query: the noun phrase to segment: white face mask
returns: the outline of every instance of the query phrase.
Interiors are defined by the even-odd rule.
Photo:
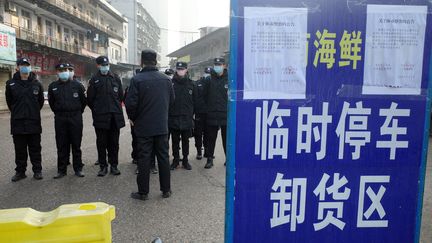
[[[185,70],[176,70],[177,74],[181,77],[184,77],[186,75],[187,71],[187,69],[183,69]]]
[[[70,71],[69,74],[70,75],[69,78],[71,81],[74,77],[74,71]]]

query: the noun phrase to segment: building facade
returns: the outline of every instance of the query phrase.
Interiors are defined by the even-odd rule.
[[[141,51],[148,48],[152,49],[160,53],[160,47],[159,43],[160,37],[160,31],[159,27],[153,18],[146,10],[142,4],[136,0],[128,0],[126,4],[124,0],[112,0],[108,2],[117,9],[127,18],[128,22],[128,63],[138,65],[140,64],[141,55]]]
[[[82,80],[88,80],[91,75],[97,71],[93,59],[100,55],[109,55],[110,40],[118,44],[125,40],[124,26],[127,21],[116,9],[103,0],[2,0],[0,6],[0,14],[3,24],[14,28],[16,32],[16,43],[17,57],[27,57],[31,60],[33,69],[37,74],[45,89],[52,81],[57,79],[54,66],[61,61],[67,61],[72,63],[76,66],[75,75]]]
[[[197,40],[167,55],[171,58],[170,64],[172,68],[175,66],[175,62],[180,61],[187,62],[190,76],[193,80],[199,79],[203,74],[205,68],[209,66],[213,66],[213,59],[217,57],[224,57],[227,63],[229,60],[229,27],[216,28],[212,27],[205,27],[200,29],[201,37]]]

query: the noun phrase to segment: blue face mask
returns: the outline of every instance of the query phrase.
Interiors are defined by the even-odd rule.
[[[61,81],[67,81],[69,78],[69,71],[64,71],[66,72],[62,72],[58,73],[58,76]]]
[[[224,69],[222,65],[215,65],[214,67],[214,71],[218,74],[219,74],[223,73]]]
[[[107,74],[109,72],[110,68],[110,66],[108,65],[106,66],[100,66],[100,68],[99,69],[102,74]]]
[[[21,66],[19,67],[20,73],[25,74],[29,74],[31,71],[31,66]]]

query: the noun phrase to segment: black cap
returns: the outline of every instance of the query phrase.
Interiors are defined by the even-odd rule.
[[[154,50],[148,49],[146,49],[142,51],[141,56],[141,60],[144,61],[152,61],[156,62],[157,60],[157,54]]]
[[[96,58],[96,63],[99,65],[104,65],[109,64],[109,60],[108,57],[104,56],[100,56]]]
[[[173,75],[174,74],[174,70],[172,69],[166,69],[164,73],[167,75]]]
[[[215,58],[214,60],[214,64],[220,65],[225,64],[225,62],[224,58]]]
[[[72,69],[74,69],[74,65],[70,63],[66,63],[67,68]]]
[[[177,62],[176,65],[176,69],[187,69],[188,66],[186,62]]]
[[[60,63],[56,65],[55,68],[56,70],[68,68],[68,65],[64,63]]]
[[[210,67],[206,67],[204,71],[205,73],[210,74],[212,70],[212,68]]]
[[[31,61],[27,58],[18,58],[16,62],[17,66],[25,64],[31,65],[30,62]]]

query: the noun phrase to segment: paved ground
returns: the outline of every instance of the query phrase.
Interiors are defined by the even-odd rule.
[[[110,175],[104,178],[95,177],[99,167],[93,165],[96,157],[95,137],[89,111],[85,113],[85,123],[83,143],[83,159],[86,164],[84,171],[87,177],[79,178],[71,175],[59,181],[51,179],[56,173],[56,151],[53,127],[53,118],[48,109],[43,109],[43,126],[44,130],[42,140],[43,152],[44,180],[38,181],[28,178],[18,183],[10,183],[14,167],[14,156],[11,136],[9,136],[9,114],[0,114],[0,162],[0,209],[23,207],[31,207],[37,210],[48,211],[53,209],[62,204],[100,201],[115,205],[117,217],[113,222],[113,241],[122,243],[131,242],[148,242],[159,235],[165,242],[223,242],[224,226],[225,169],[223,165],[224,157],[219,139],[214,169],[208,170],[203,168],[205,162],[193,159],[196,153],[192,152],[190,158],[194,170],[190,171],[179,169],[172,173],[172,180],[173,196],[167,200],[161,198],[159,190],[158,175],[152,175],[150,200],[145,202],[133,200],[129,198],[130,193],[136,190],[135,173],[135,165],[130,164],[130,131],[128,127],[122,129],[120,151],[120,168],[122,175],[115,177]],[[423,211],[422,243],[432,243],[432,161],[427,168],[427,175],[424,206]]]

